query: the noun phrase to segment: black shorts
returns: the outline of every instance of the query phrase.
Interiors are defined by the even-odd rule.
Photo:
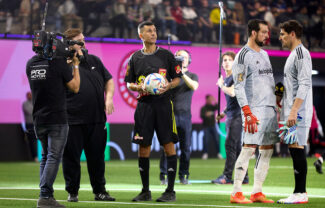
[[[155,131],[156,131],[157,137],[161,145],[166,144],[170,142],[177,143],[178,141],[177,131],[175,119],[173,110],[173,106],[172,101],[163,99],[159,99],[159,101],[157,100],[152,101],[138,102],[134,116],[135,123],[134,130],[134,135],[132,141],[134,143],[139,144],[144,146],[148,146],[152,144],[152,139]],[[143,137],[143,140],[135,139],[135,136]]]

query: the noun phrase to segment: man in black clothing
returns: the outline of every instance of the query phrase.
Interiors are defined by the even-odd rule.
[[[206,104],[201,108],[200,112],[200,116],[203,121],[204,134],[203,139],[203,152],[202,159],[207,159],[208,157],[208,144],[211,139],[215,140],[215,145],[217,156],[220,160],[222,157],[219,152],[219,136],[216,130],[215,121],[215,112],[218,108],[218,104],[215,99],[212,95],[208,94],[207,96],[206,94]]]
[[[222,75],[219,79],[217,84],[221,89],[224,92],[227,103],[227,108],[215,119],[219,120],[227,116],[226,125],[226,130],[227,134],[225,146],[226,152],[226,160],[224,169],[223,174],[216,179],[211,181],[212,183],[219,184],[233,184],[232,176],[236,160],[240,153],[242,148],[242,142],[241,138],[242,126],[241,109],[239,105],[235,96],[234,89],[234,83],[232,73],[232,65],[234,61],[236,53],[229,51],[222,54],[222,66],[226,73],[226,77],[224,81]],[[248,176],[247,173],[243,181],[243,184],[249,184]]]
[[[105,168],[104,154],[107,141],[106,116],[105,112],[110,115],[114,110],[113,102],[114,86],[114,82],[111,75],[107,70],[98,57],[93,55],[88,54],[85,45],[81,46],[76,44],[72,46],[75,49],[80,61],[80,80],[81,78],[80,90],[78,94],[67,93],[67,103],[68,121],[70,129],[66,146],[64,151],[63,160],[63,172],[66,184],[66,190],[69,194],[68,199],[69,202],[78,202],[78,193],[80,186],[80,158],[83,148],[87,159],[87,164],[89,176],[92,188],[95,195],[95,200],[106,201],[113,201],[116,199],[109,195],[105,188],[106,181],[104,176]],[[84,43],[84,37],[80,29],[68,29],[64,34],[68,40],[78,41]]]
[[[151,200],[151,193],[149,187],[149,158],[154,131],[156,131],[159,142],[162,145],[167,156],[168,182],[168,187],[161,197],[156,200],[160,202],[176,201],[176,197],[174,189],[174,184],[177,166],[177,159],[174,144],[178,142],[176,125],[173,110],[173,105],[171,101],[171,93],[170,89],[174,88],[179,84],[182,74],[181,69],[173,55],[169,51],[156,46],[157,34],[156,29],[153,23],[146,21],[139,24],[138,29],[139,36],[143,42],[143,49],[136,51],[130,58],[125,78],[127,85],[130,90],[139,92],[138,102],[134,117],[135,121],[133,143],[139,144],[138,157],[140,174],[143,187],[141,193],[132,200],[135,201],[147,201]],[[166,85],[161,88],[159,95],[150,95],[143,87],[143,82],[146,76],[152,73],[159,73],[166,78]]]
[[[37,204],[37,208],[54,207],[66,207],[58,203],[53,197],[53,184],[56,177],[66,141],[69,128],[67,123],[66,102],[65,92],[66,90],[66,86],[76,94],[79,90],[80,82],[78,64],[79,66],[79,61],[75,56],[72,61],[73,67],[73,74],[71,71],[65,58],[56,58],[52,60],[48,60],[39,55],[36,55],[28,61],[26,68],[26,72],[32,93],[33,109],[33,120],[36,137],[41,141],[42,149],[42,158],[40,164],[40,195]]]
[[[198,80],[198,76],[195,74],[188,71],[188,67],[191,62],[191,57],[189,52],[185,50],[178,50],[175,55],[183,58],[182,65],[182,71],[183,75],[181,81],[179,85],[173,89],[173,98],[174,110],[177,128],[180,144],[181,155],[180,156],[179,175],[180,183],[185,185],[189,184],[188,179],[189,175],[189,171],[191,147],[191,133],[192,127],[191,116],[191,108],[192,98],[194,91],[199,87]],[[166,158],[164,153],[162,153],[160,161],[160,179],[162,184],[167,184],[167,167]]]

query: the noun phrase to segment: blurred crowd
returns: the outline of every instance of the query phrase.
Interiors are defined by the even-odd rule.
[[[49,2],[49,7],[47,15],[47,30],[63,32],[67,28],[73,26],[82,28],[86,36],[126,38],[137,38],[136,26],[144,20],[152,20],[157,26],[159,39],[166,39],[169,33],[173,40],[187,40],[202,43],[219,43],[220,11],[217,0],[57,0]],[[266,20],[270,27],[270,46],[280,46],[278,39],[279,23],[292,19],[298,20],[304,27],[305,41],[308,47],[324,47],[325,21],[325,0],[223,0],[226,18],[223,22],[223,43],[228,44],[240,44],[246,41],[246,25],[249,19],[257,18]],[[29,34],[34,30],[40,28],[46,0],[0,0],[0,33],[10,33]]]

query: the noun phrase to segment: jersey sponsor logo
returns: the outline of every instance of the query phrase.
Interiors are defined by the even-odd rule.
[[[117,76],[118,78],[118,89],[121,96],[124,102],[128,105],[133,108],[136,108],[137,104],[137,93],[132,91],[128,89],[125,82],[124,81],[125,76],[128,75],[129,71],[129,67],[128,64],[130,56],[136,51],[134,50],[132,51],[131,51],[125,55],[120,63],[120,64]]]
[[[181,71],[181,69],[180,65],[176,65],[178,66],[175,66],[175,70],[178,75]]]
[[[34,69],[36,70],[31,70],[31,75],[30,73],[31,80],[44,80],[46,79],[46,75],[47,71],[44,69]]]
[[[159,68],[159,72],[158,73],[163,76],[166,77],[167,69]]]
[[[259,75],[264,75],[264,74],[268,75],[269,74],[273,74],[273,72],[272,68],[267,68],[269,69],[259,69],[258,71]]]

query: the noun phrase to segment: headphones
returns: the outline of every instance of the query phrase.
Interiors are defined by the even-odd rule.
[[[190,64],[192,60],[191,61],[191,56],[190,52],[184,49],[179,49],[181,50],[177,50],[174,55],[177,56],[177,53],[181,51],[183,51],[187,53],[188,55],[188,66]]]

